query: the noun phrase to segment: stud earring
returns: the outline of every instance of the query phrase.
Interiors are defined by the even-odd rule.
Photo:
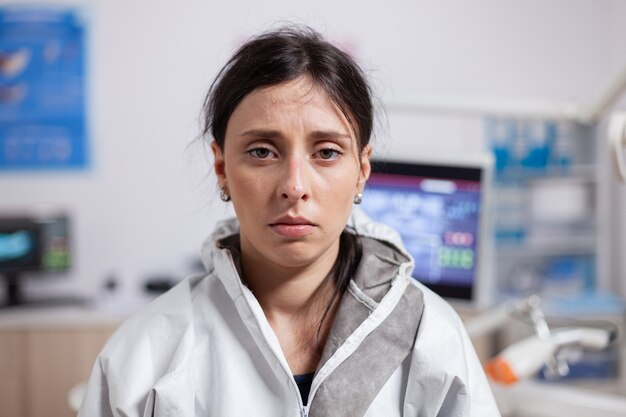
[[[225,187],[221,187],[220,190],[220,198],[223,202],[227,202],[231,201],[231,198],[229,194],[225,191]]]
[[[354,198],[354,204],[358,205],[359,203],[360,205],[363,199],[362,193],[358,193]]]

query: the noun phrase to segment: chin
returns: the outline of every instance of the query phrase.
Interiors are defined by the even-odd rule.
[[[274,260],[274,262],[284,267],[296,268],[310,265],[322,257],[329,248],[312,247],[311,243],[301,242],[288,242],[288,243],[275,246],[271,254],[267,254],[267,257]]]
[[[292,250],[286,249],[277,251],[270,255],[270,259],[274,259],[275,262],[285,267],[294,267],[292,268],[302,267],[306,266],[314,262],[320,255],[317,253],[311,253],[310,251],[302,250]]]

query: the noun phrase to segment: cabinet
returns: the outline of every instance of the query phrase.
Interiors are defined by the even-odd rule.
[[[25,369],[25,359],[24,336],[21,332],[0,332],[0,416],[4,417],[15,416],[26,416],[26,398],[24,390],[26,386]]]
[[[95,360],[107,339],[122,320],[95,312],[70,309],[61,311],[0,312],[0,417],[67,417],[76,415],[69,409],[67,397],[71,388],[88,378]]]
[[[603,154],[597,127],[567,121],[504,121],[503,129],[487,130],[496,156],[500,155],[495,184],[494,213],[496,240],[494,263],[500,302],[509,298],[520,298],[534,293],[540,295],[549,324],[556,327],[571,326],[608,326],[617,325],[621,336],[623,328],[623,302],[607,293],[610,277],[608,272],[610,259],[607,247],[611,224],[606,215],[609,199],[606,193],[606,179],[601,176],[607,166],[603,162]],[[624,345],[615,343],[602,352],[562,352],[564,357],[569,353],[570,372],[562,382],[598,380],[614,386],[621,386],[625,376]],[[502,349],[519,339],[532,334],[533,330],[529,323],[508,326],[500,332],[497,345]]]
[[[606,263],[598,247],[604,238],[599,216],[597,145],[594,127],[568,122],[525,120],[505,120],[488,124],[487,134],[496,158],[493,215],[496,239],[495,270],[501,300],[510,297],[516,298],[535,293],[545,296],[574,297],[592,293],[599,287]]]

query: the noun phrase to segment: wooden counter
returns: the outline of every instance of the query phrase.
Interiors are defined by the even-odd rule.
[[[107,339],[127,315],[108,313],[85,308],[71,307],[73,308],[21,308],[0,310],[0,417],[69,417],[75,415],[68,406],[67,396],[70,389],[77,384],[87,379],[96,358]]]

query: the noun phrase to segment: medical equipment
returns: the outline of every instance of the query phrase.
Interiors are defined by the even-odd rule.
[[[6,305],[13,305],[23,304],[25,300],[21,292],[21,285],[27,273],[33,273],[41,277],[50,276],[46,273],[67,271],[71,266],[70,247],[70,220],[66,214],[57,212],[44,210],[31,212],[5,213],[0,214],[0,277],[4,277],[7,287]]]
[[[604,350],[617,338],[616,330],[596,327],[568,327],[551,330],[540,307],[540,300],[538,296],[534,295],[525,299],[506,303],[467,321],[466,328],[470,336],[474,338],[495,331],[504,325],[509,318],[519,315],[528,315],[535,331],[535,335],[526,338],[512,344],[486,364],[486,371],[492,380],[508,385],[533,376],[545,366],[545,375],[549,378],[564,376],[570,371],[567,362],[557,354],[563,349],[573,347],[589,350]]]
[[[379,160],[372,163],[372,173],[365,188],[361,209],[374,220],[390,226],[399,232],[406,247],[416,262],[412,276],[443,297],[483,307],[490,304],[493,287],[490,268],[492,236],[487,219],[493,162],[491,155],[483,154],[459,156],[430,154],[404,161]]]
[[[526,338],[508,347],[495,358],[488,362],[486,366],[486,372],[493,380],[505,384],[511,384],[534,375],[548,362],[555,358],[559,350],[568,347],[579,347],[586,350],[604,350],[616,338],[615,333],[607,329],[589,328],[565,328],[553,331],[547,339],[541,338],[537,335]],[[566,361],[556,361],[558,375],[565,375],[568,370]]]

